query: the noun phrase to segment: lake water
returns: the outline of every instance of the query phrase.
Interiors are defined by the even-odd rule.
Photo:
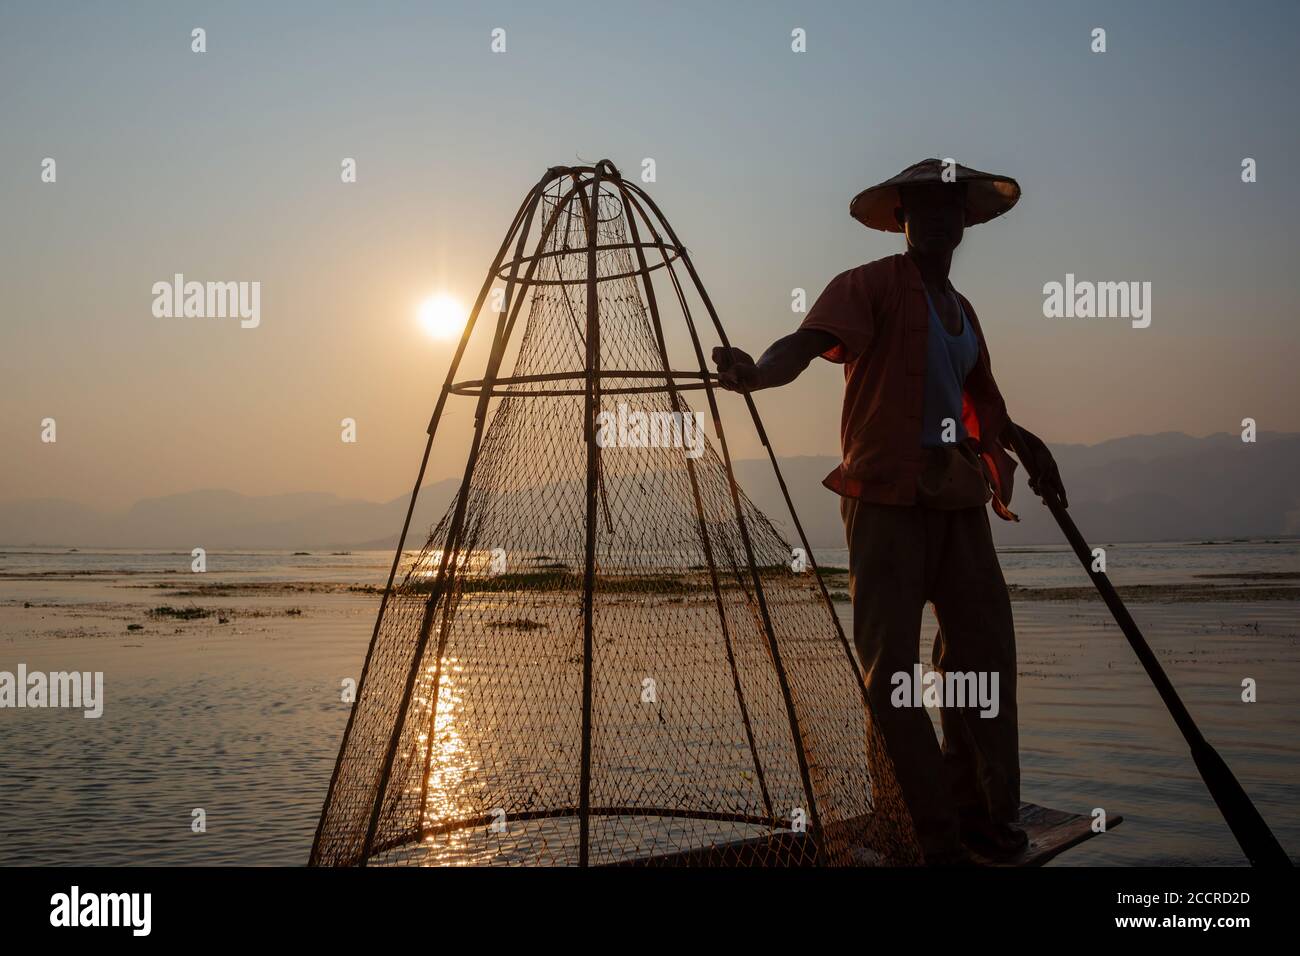
[[[210,553],[204,582],[261,586],[251,591],[187,599],[162,596],[190,573],[187,553],[0,551],[0,669],[104,671],[108,701],[102,718],[92,721],[71,710],[0,709],[0,864],[304,864],[347,715],[339,693],[341,679],[358,676],[373,625],[378,596],[346,589],[350,585],[383,585],[392,555],[384,553],[290,555],[283,552]],[[1023,797],[1077,813],[1100,807],[1125,817],[1124,825],[1064,855],[1055,865],[1242,863],[1170,719],[1105,608],[1099,601],[1015,601],[1020,664]],[[1288,851],[1300,854],[1300,742],[1300,605],[1291,600],[1208,600],[1192,599],[1136,604],[1131,609],[1202,729],[1226,758]],[[1300,573],[1300,542],[1114,546],[1108,550],[1109,571],[1116,584],[1207,584],[1204,575]],[[1064,549],[1034,548],[1001,553],[1008,582],[1021,588],[1085,586],[1089,581]],[[145,612],[165,603],[220,611],[228,619],[158,620]],[[1241,680],[1258,681],[1258,703],[1241,702]],[[825,565],[845,565],[844,551],[818,554]],[[315,591],[276,588],[276,582],[313,582]],[[206,814],[206,833],[190,827],[196,807]],[[927,616],[924,654],[935,624]]]

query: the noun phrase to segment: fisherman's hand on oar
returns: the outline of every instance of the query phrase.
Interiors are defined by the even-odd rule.
[[[728,390],[738,392],[746,392],[761,388],[761,374],[752,357],[745,351],[737,348],[715,347],[712,351],[712,358],[717,368],[719,385]]]
[[[1029,473],[1029,484],[1032,491],[1040,497],[1045,497],[1045,493],[1050,493],[1061,503],[1062,507],[1068,507],[1067,495],[1056,463],[1050,451],[1042,440],[1022,426],[1016,426],[1031,457],[1030,461],[1021,461]]]

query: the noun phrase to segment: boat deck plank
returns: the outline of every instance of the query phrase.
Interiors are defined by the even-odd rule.
[[[755,838],[659,856],[626,861],[616,865],[689,866],[805,866],[814,863],[803,844],[807,836],[791,833],[782,833],[772,837]],[[975,855],[975,861],[982,866],[1013,867],[1040,867],[1062,853],[1098,835],[1093,831],[1091,816],[1044,807],[1030,803],[1021,803],[1019,823],[1029,836],[1028,848],[1018,856],[997,863]],[[878,866],[873,852],[864,847],[857,857],[858,866]],[[1108,831],[1122,823],[1122,816],[1110,816],[1107,821]]]

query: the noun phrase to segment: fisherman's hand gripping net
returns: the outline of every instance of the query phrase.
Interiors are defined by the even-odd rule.
[[[791,865],[919,861],[912,828],[866,705],[859,668],[814,565],[801,570],[789,544],[737,487],[691,302],[701,306],[724,345],[726,338],[686,251],[651,199],[605,160],[595,166],[550,169],[521,206],[483,286],[430,427],[430,442],[448,395],[477,399],[476,427],[459,492],[414,559],[399,550],[311,853],[312,864],[652,864]],[[486,372],[476,381],[455,381],[456,371],[475,322],[493,286],[505,289]],[[718,442],[707,441],[685,396],[702,390]],[[692,371],[674,371],[668,362],[668,333],[692,352]]]

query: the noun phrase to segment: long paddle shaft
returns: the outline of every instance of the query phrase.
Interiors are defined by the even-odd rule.
[[[1094,554],[1057,497],[1050,489],[1040,488],[1040,494],[1129,642],[1189,746],[1196,766],[1229,827],[1251,864],[1255,866],[1292,866],[1291,861],[1224,760],[1204,738],[1106,574],[1092,569]],[[1022,464],[1029,470],[1033,459],[1018,428],[1012,425],[1010,432],[1014,449]]]

